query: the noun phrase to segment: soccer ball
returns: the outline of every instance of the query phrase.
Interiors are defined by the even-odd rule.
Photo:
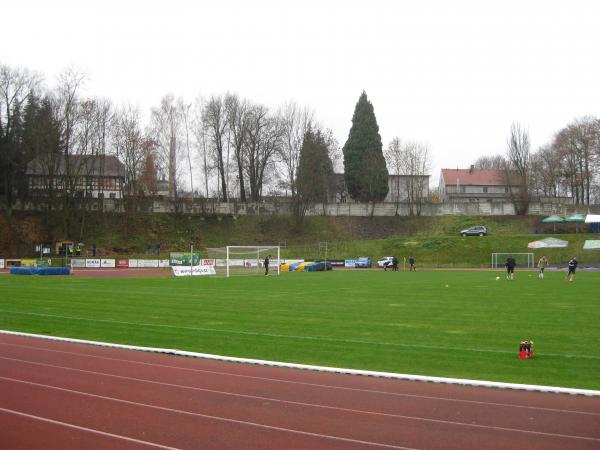
[[[499,281],[500,280],[500,276],[497,276],[496,279],[496,281]]]

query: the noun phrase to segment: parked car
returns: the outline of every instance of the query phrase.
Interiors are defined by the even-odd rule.
[[[460,233],[463,237],[470,236],[485,236],[489,233],[488,232],[487,228],[484,226],[474,226],[467,229],[462,230]]]
[[[379,268],[383,268],[389,265],[392,265],[393,259],[393,257],[391,256],[386,256],[377,261],[377,265]]]
[[[371,257],[362,256],[357,259],[355,264],[355,268],[371,268],[372,266],[372,262],[370,258]]]

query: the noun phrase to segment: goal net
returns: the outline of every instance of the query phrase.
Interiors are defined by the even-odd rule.
[[[517,268],[534,268],[534,253],[492,253],[491,266],[493,269],[504,268],[506,261],[506,259],[511,256],[516,260]]]
[[[217,275],[225,276],[250,275],[265,275],[265,268],[264,263],[266,258],[269,257],[269,275],[280,275],[280,246],[229,246],[219,248],[207,248],[207,262],[215,267]]]

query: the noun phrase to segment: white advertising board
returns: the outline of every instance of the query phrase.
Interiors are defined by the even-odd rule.
[[[197,266],[192,266],[192,270],[191,275],[194,276],[217,275],[216,274],[214,267],[210,266],[199,265]],[[190,266],[172,266],[172,269],[175,276],[190,276]]]
[[[101,267],[104,268],[114,268],[116,267],[115,260],[116,259],[101,259]]]
[[[137,268],[138,266],[138,260],[136,259],[129,259],[129,263],[128,267],[131,268]]]
[[[71,262],[71,267],[74,268],[85,268],[86,266],[86,260],[84,259],[73,259],[69,262]]]
[[[216,264],[216,260],[214,259],[202,259],[201,261],[201,265],[208,266],[215,266]]]
[[[158,267],[162,268],[169,267],[170,267],[170,261],[169,259],[165,259],[163,260],[159,260],[158,263]]]
[[[88,268],[99,268],[101,267],[101,263],[100,259],[86,259],[85,262],[85,267]]]
[[[158,268],[159,266],[159,261],[157,260],[140,260],[139,263],[139,267],[152,268]]]
[[[4,259],[0,259],[0,269],[4,269],[5,267],[5,263]]]
[[[352,259],[353,260],[345,260],[344,266],[347,267],[355,267],[356,263],[356,260]]]

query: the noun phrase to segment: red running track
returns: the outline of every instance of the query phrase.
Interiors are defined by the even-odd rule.
[[[0,449],[138,449],[148,448],[247,449],[361,449],[371,448],[468,449],[600,449],[600,398],[410,382],[229,363],[91,346],[0,334]]]

